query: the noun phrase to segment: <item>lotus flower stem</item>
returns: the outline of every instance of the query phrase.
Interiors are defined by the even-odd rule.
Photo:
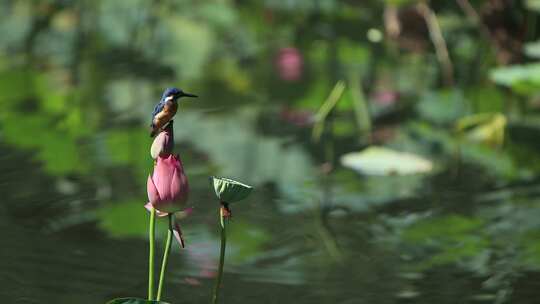
[[[167,266],[168,259],[171,248],[172,234],[172,215],[170,212],[168,216],[169,222],[169,226],[163,258],[161,268],[158,287],[157,296],[156,300],[159,301],[161,300],[162,289],[165,275],[165,271]]]
[[[155,242],[155,223],[156,209],[152,208],[150,217],[149,230],[149,266],[148,289],[148,300],[152,302],[154,295],[154,264]]]
[[[220,209],[220,218],[221,236],[220,259],[217,277],[216,278],[216,284],[214,290],[212,303],[217,304],[219,295],[220,288],[222,281],[226,247],[226,225],[227,223],[224,217],[224,212],[226,211],[223,205]]]

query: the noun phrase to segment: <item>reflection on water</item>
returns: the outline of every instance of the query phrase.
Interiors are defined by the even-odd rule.
[[[284,299],[293,299],[297,302],[344,303],[389,303],[399,301],[422,303],[430,303],[459,297],[473,303],[491,303],[499,293],[508,292],[527,298],[533,285],[527,284],[516,286],[514,282],[521,281],[519,269],[536,265],[534,246],[520,249],[519,240],[514,242],[515,248],[496,249],[505,233],[516,233],[520,230],[531,231],[526,225],[535,213],[515,210],[511,218],[500,219],[497,214],[509,212],[497,206],[504,193],[485,193],[469,199],[482,201],[486,205],[474,208],[469,216],[459,215],[425,203],[453,193],[438,193],[402,203],[420,205],[418,212],[407,215],[402,212],[410,208],[396,201],[395,209],[383,205],[365,213],[336,212],[327,219],[328,237],[335,239],[341,256],[336,261],[322,244],[318,214],[311,212],[284,213],[279,209],[281,197],[271,188],[261,187],[254,198],[235,208],[235,217],[231,226],[224,298],[229,302],[247,302],[277,294],[275,304]],[[46,184],[40,169],[8,171],[10,160],[4,166],[10,179],[2,182],[2,192],[7,194],[7,202],[2,210],[1,238],[5,245],[1,253],[3,274],[1,295],[21,303],[36,303],[44,299],[53,302],[99,303],[111,297],[129,294],[142,295],[145,287],[146,243],[145,239],[147,215],[143,207],[145,191],[137,188],[137,181],[127,194],[117,193],[128,186],[112,187],[110,199],[96,199],[96,189],[74,180],[77,186],[70,194],[64,194],[66,186],[60,186],[52,180]],[[197,212],[183,224],[188,244],[186,251],[174,247],[171,275],[167,288],[167,297],[181,299],[188,298],[195,303],[207,300],[217,262],[218,237],[216,227],[216,206],[206,191],[206,179],[195,172],[192,179],[194,186],[193,202]],[[452,209],[468,208],[469,201],[455,201]],[[12,188],[27,186],[23,197]],[[62,202],[46,206],[40,201],[50,202],[51,197]],[[535,192],[533,188],[519,188],[519,193]],[[142,199],[125,199],[137,192]],[[32,167],[30,163],[22,161],[19,168]],[[113,180],[118,171],[104,176]],[[528,232],[520,238],[535,237]],[[471,215],[480,212],[480,218]],[[58,210],[61,204],[66,210]]]
[[[224,0],[214,4],[191,1],[50,1],[40,4],[18,0],[0,4],[0,225],[0,297],[11,303],[100,303],[117,296],[145,296],[147,245],[146,178],[152,166],[148,133],[149,114],[163,87],[180,84],[201,97],[194,103],[181,103],[175,122],[176,150],[180,152],[190,183],[193,215],[182,222],[188,248],[173,248],[170,277],[166,282],[165,299],[175,303],[200,303],[209,300],[218,258],[217,203],[208,182],[208,175],[230,176],[254,185],[256,190],[248,200],[234,206],[234,217],[230,226],[223,300],[232,303],[535,303],[540,275],[540,211],[535,126],[511,124],[506,135],[514,139],[503,147],[505,116],[493,115],[499,120],[472,124],[458,134],[448,125],[455,120],[470,119],[463,91],[456,89],[417,94],[431,67],[413,55],[400,57],[398,70],[386,71],[397,63],[347,29],[351,16],[368,18],[355,9],[339,11],[336,4],[305,5],[251,4],[257,15]],[[436,166],[430,174],[362,176],[340,165],[340,156],[367,146],[368,141],[429,157]],[[338,78],[347,78],[348,89],[325,120],[320,143],[311,139],[311,127],[322,120],[316,114]],[[381,90],[363,97],[356,73],[368,73],[371,59],[381,61]],[[275,23],[298,9],[314,24],[294,34],[295,27]],[[384,91],[385,81],[396,72],[396,91]],[[298,34],[300,50],[281,41]],[[344,19],[330,22],[320,15],[332,12]],[[163,239],[166,226],[160,219],[157,232]],[[269,39],[276,25],[279,39]],[[179,9],[180,4],[190,2],[189,10]],[[403,91],[405,103],[397,104]]]

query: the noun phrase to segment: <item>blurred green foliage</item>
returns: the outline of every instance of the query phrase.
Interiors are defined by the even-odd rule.
[[[456,1],[388,0],[384,1],[290,0],[240,1],[150,0],[44,1],[0,0],[0,141],[7,154],[24,155],[19,159],[1,158],[7,173],[14,162],[32,173],[71,187],[52,186],[63,199],[45,209],[40,194],[46,186],[19,173],[18,187],[30,192],[8,197],[10,214],[34,214],[50,216],[45,225],[54,231],[96,221],[98,227],[116,238],[144,237],[144,185],[152,163],[149,156],[148,117],[165,86],[178,86],[201,96],[197,102],[183,103],[175,120],[175,137],[191,183],[194,204],[209,205],[207,175],[232,176],[264,190],[249,201],[261,201],[259,221],[237,222],[230,234],[238,263],[259,259],[280,260],[292,252],[303,252],[292,264],[299,273],[310,273],[309,263],[316,260],[329,277],[338,276],[334,259],[311,259],[315,256],[337,255],[355,267],[357,251],[384,257],[383,264],[407,271],[435,270],[450,266],[484,276],[483,293],[493,293],[498,302],[508,301],[518,273],[539,270],[537,185],[540,172],[540,61],[539,1],[460,0]],[[433,164],[433,170],[412,170],[402,177],[389,170],[378,176],[368,174],[384,168],[419,167],[411,159]],[[350,165],[339,163],[345,154],[363,156],[377,146],[397,154],[376,155]],[[84,211],[91,215],[63,221],[64,217]],[[395,294],[416,297],[416,292],[394,290]],[[274,250],[268,244],[284,246]],[[300,274],[293,282],[306,279]],[[314,224],[320,233],[311,233]]]

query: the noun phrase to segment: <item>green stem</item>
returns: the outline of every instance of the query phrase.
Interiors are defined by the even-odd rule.
[[[219,265],[215,288],[214,287],[213,299],[212,303],[217,304],[220,288],[222,282],[224,262],[225,257],[226,241],[226,222],[224,218],[223,217],[223,206],[220,210],[220,217],[221,237],[220,260]]]
[[[148,300],[152,302],[154,295],[154,263],[155,241],[155,221],[156,211],[153,207],[150,215],[149,232],[149,266],[148,289]]]
[[[161,297],[163,284],[164,280],[165,272],[167,266],[168,258],[171,249],[172,231],[172,214],[169,213],[168,217],[169,219],[169,226],[163,258],[161,268],[158,287],[157,296],[156,301],[160,301]]]

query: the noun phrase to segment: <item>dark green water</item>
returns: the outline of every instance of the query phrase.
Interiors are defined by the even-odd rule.
[[[535,303],[539,274],[535,269],[536,246],[523,244],[534,230],[540,210],[533,206],[540,193],[540,188],[533,183],[497,188],[477,169],[463,167],[459,173],[440,173],[421,179],[412,193],[398,199],[380,201],[369,197],[396,192],[391,188],[407,183],[391,177],[377,180],[390,186],[378,189],[369,185],[366,179],[338,166],[332,178],[321,176],[309,160],[310,149],[302,146],[301,138],[284,142],[258,129],[257,120],[242,119],[252,114],[227,113],[222,115],[196,114],[201,111],[191,107],[178,114],[176,126],[178,139],[177,150],[181,152],[192,189],[190,202],[195,208],[194,215],[182,223],[188,244],[185,250],[174,247],[164,298],[174,303],[203,303],[209,301],[218,254],[217,205],[207,179],[209,174],[225,172],[254,183],[256,190],[248,200],[232,206],[234,214],[230,230],[223,299],[227,303],[492,303],[499,299],[511,299],[511,303]],[[48,172],[39,156],[48,143],[34,149],[23,149],[2,141],[1,178],[2,207],[0,214],[1,264],[0,295],[12,303],[100,303],[117,296],[144,296],[146,292],[147,243],[145,239],[148,216],[142,206],[146,202],[145,175],[151,167],[147,138],[143,126],[116,125],[98,130],[77,147],[78,151],[94,151],[90,157],[77,156],[87,169],[76,174],[58,175]],[[115,138],[109,144],[118,145],[124,159],[118,160],[115,155],[100,155],[106,132],[132,132],[137,135]],[[60,163],[71,156],[56,154],[49,157]],[[41,130],[42,134],[57,135],[54,130]],[[305,178],[305,172],[315,172]]]
[[[187,248],[173,247],[163,300],[173,303],[210,303],[219,252],[218,205],[207,178],[212,175],[231,177],[255,186],[253,194],[245,201],[232,205],[233,217],[229,230],[222,303],[337,303],[342,304],[375,303],[540,303],[540,162],[537,87],[527,81],[530,99],[493,85],[487,78],[497,59],[464,21],[452,22],[461,12],[457,6],[440,4],[436,11],[448,18],[442,24],[448,42],[456,73],[456,86],[444,86],[438,74],[439,65],[429,48],[405,51],[382,36],[384,1],[284,1],[115,1],[0,1],[0,303],[103,303],[115,297],[146,297],[148,243],[147,238],[146,179],[152,167],[148,129],[150,114],[164,87],[179,86],[200,96],[198,100],[182,102],[175,120],[176,151],[181,155],[191,188],[189,205],[195,208],[192,216],[182,221]],[[421,155],[435,165],[429,173],[404,175],[362,175],[342,165],[343,154],[360,151],[372,144]],[[345,83],[344,95],[330,111],[318,142],[312,135],[316,113],[333,89]],[[457,133],[454,125],[464,117],[483,112],[501,113],[498,120],[483,121],[481,132]],[[161,255],[166,224],[159,221],[158,257]],[[392,161],[366,165],[374,170]],[[417,45],[431,44],[419,35]],[[472,59],[487,57],[481,66]],[[479,67],[472,76],[470,66]]]

